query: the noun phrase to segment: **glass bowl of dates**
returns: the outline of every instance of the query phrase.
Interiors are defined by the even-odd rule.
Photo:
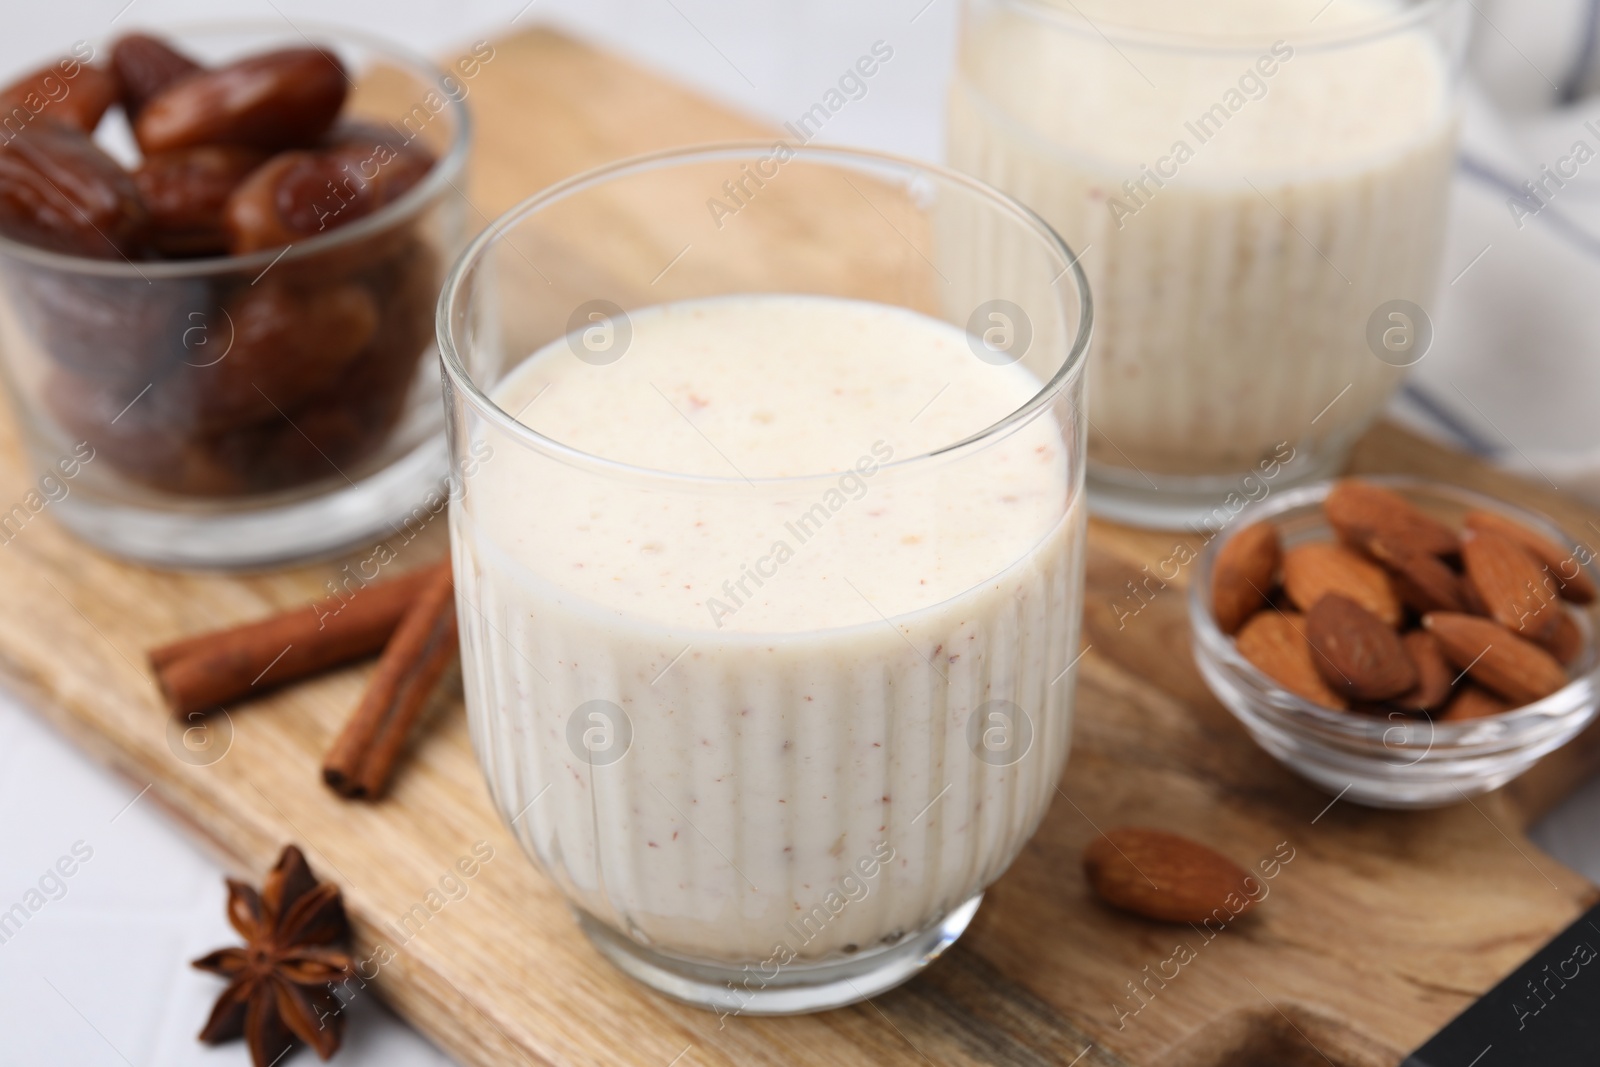
[[[332,552],[384,529],[431,519],[446,470],[433,324],[441,274],[464,242],[463,172],[470,133],[463,98],[492,51],[483,45],[443,69],[350,31],[307,27],[303,36],[276,25],[222,24],[80,44],[0,88],[0,367],[40,490],[39,502],[0,516],[5,543],[44,505],[81,538],[119,555],[167,566],[257,567]]]
[[[1599,579],[1594,551],[1541,515],[1474,492],[1438,483],[1388,476],[1324,482],[1273,495],[1242,513],[1202,552],[1188,602],[1196,661],[1209,686],[1263,748],[1296,772],[1335,796],[1376,808],[1442,807],[1500,787],[1582,731],[1596,717],[1600,665],[1593,611]]]

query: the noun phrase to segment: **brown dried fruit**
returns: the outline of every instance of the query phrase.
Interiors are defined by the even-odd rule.
[[[353,464],[370,453],[382,441],[363,428],[357,415],[345,403],[332,402],[290,411],[271,419],[230,430],[207,442],[216,461],[254,492],[264,492],[294,486],[303,486],[320,481],[344,485],[344,475],[360,478],[364,472]]]
[[[117,386],[130,386],[136,394],[179,359],[200,360],[186,352],[184,341],[197,339],[190,329],[214,311],[210,286],[205,279],[165,279],[154,285],[138,275],[101,277],[73,270],[58,270],[42,267],[15,274],[18,313],[45,355],[54,362],[85,376],[106,380]]]
[[[1331,687],[1353,701],[1384,701],[1413,690],[1418,681],[1418,673],[1399,636],[1393,629],[1353,600],[1339,593],[1331,593],[1321,597],[1306,616],[1305,633],[1314,653],[1311,661]]]
[[[1583,650],[1584,642],[1583,633],[1576,621],[1565,611],[1560,611],[1558,616],[1556,625],[1544,636],[1535,641],[1564,666],[1570,666],[1579,656]]]
[[[1520,523],[1495,512],[1480,509],[1469,512],[1464,518],[1467,529],[1479,532],[1494,532],[1517,542],[1549,570],[1556,580],[1562,596],[1572,602],[1583,605],[1591,604],[1597,597],[1596,585],[1580,565],[1576,552],[1563,550],[1559,545]]]
[[[119,258],[137,254],[147,219],[132,178],[83,132],[58,123],[35,123],[0,148],[0,234],[37,247],[89,258]]]
[[[1458,586],[1465,613],[1485,617],[1490,617],[1490,611],[1474,584],[1463,577]]]
[[[203,69],[202,65],[174,48],[164,40],[150,35],[134,33],[121,38],[112,46],[111,65],[120,88],[120,99],[130,121],[135,121],[149,101],[180,80]]]
[[[329,438],[317,438],[319,445],[346,473],[379,448],[405,412],[418,380],[419,362],[433,341],[432,308],[439,283],[440,263],[426,243],[419,241],[388,259],[367,279],[378,299],[379,326],[370,343],[324,391],[293,418],[315,438],[321,429]],[[327,471],[327,461],[314,454],[301,457],[307,470]],[[280,452],[287,455],[305,447],[305,440],[286,439]],[[435,389],[430,378],[422,384],[428,395]]]
[[[370,276],[370,283],[379,301],[379,328],[365,351],[327,391],[329,396],[348,398],[366,426],[381,433],[397,422],[417,373],[420,359],[434,341],[433,309],[441,281],[441,263],[430,247],[420,239],[383,261]]]
[[[334,228],[366,216],[399,199],[416,186],[434,165],[435,157],[423,144],[398,137],[390,130],[367,123],[349,122],[336,127],[327,140],[326,152],[339,176],[334,185],[335,203],[323,206],[332,212],[326,216],[315,210],[301,223],[289,209],[285,212],[291,226],[309,226],[314,223],[320,229]],[[310,198],[302,194],[291,194],[288,203],[306,202]],[[293,188],[291,179],[284,188]]]
[[[1218,852],[1182,836],[1151,828],[1122,826],[1091,842],[1084,851],[1083,864],[1088,883],[1095,893],[1113,907],[1159,921],[1179,923],[1200,923],[1220,912],[1227,919],[1245,913],[1254,904],[1249,873]]]
[[[349,89],[344,66],[333,53],[312,47],[281,50],[248,57],[227,66],[199,72],[179,80],[147,102],[135,124],[136,139],[147,154],[212,143],[242,144],[272,150],[312,144],[332,126]]]
[[[1424,617],[1423,624],[1437,638],[1448,660],[1459,670],[1465,670],[1477,682],[1517,706],[1532,703],[1564,687],[1569,680],[1561,666],[1550,654],[1496,622],[1470,615],[1451,613],[1433,613]]]
[[[73,438],[88,442],[95,450],[96,462],[106,462],[131,480],[159,489],[194,496],[234,495],[245,487],[205,449],[185,439],[182,433],[160,418],[149,394],[139,397],[144,385],[117,386],[109,382],[87,379],[57,366],[46,379],[42,394],[46,404]]]
[[[151,220],[150,243],[164,255],[179,257],[227,254],[229,241],[222,217],[228,198],[237,186],[266,160],[266,153],[258,149],[234,145],[207,145],[150,155],[134,173],[134,180]]]
[[[100,459],[126,477],[154,488],[193,497],[222,497],[273,491],[323,481],[344,485],[341,472],[358,479],[368,472],[360,464],[377,457],[410,403],[426,403],[414,386],[436,391],[436,383],[418,369],[433,336],[431,311],[442,265],[426,241],[414,237],[400,252],[364,266],[353,281],[325,281],[306,287],[289,284],[279,267],[256,284],[218,295],[208,283],[148,286],[142,279],[95,279],[40,270],[25,278],[24,322],[57,363],[81,372],[72,375],[59,365],[45,378],[44,405],[74,439],[90,441]],[[257,381],[282,408],[281,414],[229,363],[239,362],[265,368]],[[233,422],[222,414],[236,404],[231,415],[260,414],[259,420]],[[222,306],[246,323],[242,331],[222,313]],[[243,349],[227,351],[237,335],[246,337]]]
[[[1303,617],[1268,610],[1257,614],[1245,623],[1237,635],[1236,648],[1245,659],[1290,692],[1308,701],[1328,708],[1344,709],[1349,706],[1344,697],[1328,686],[1313,661],[1315,655],[1305,635],[1305,621]]]
[[[1438,716],[1437,722],[1455,722],[1483,718],[1512,710],[1512,705],[1482,687],[1469,683],[1464,685]]]
[[[420,148],[392,145],[377,137],[349,142],[327,149],[280,154],[252,175],[230,197],[225,216],[233,253],[240,254],[287,245],[349,224],[377,211],[409,191],[432,168],[433,156]]]
[[[1463,542],[1462,555],[1467,577],[1496,621],[1531,640],[1551,635],[1562,610],[1558,595],[1540,563],[1518,543],[1494,531],[1476,531]]]
[[[1467,606],[1462,594],[1460,577],[1436,556],[1404,546],[1378,534],[1367,542],[1366,549],[1389,573],[1394,589],[1406,607],[1420,614],[1436,611],[1465,612]]]
[[[1309,611],[1327,593],[1339,593],[1349,597],[1390,626],[1397,626],[1402,618],[1401,605],[1392,584],[1383,569],[1343,546],[1325,542],[1315,542],[1298,546],[1285,553],[1283,564],[1284,586],[1292,602],[1303,611]]]
[[[1413,630],[1402,635],[1401,640],[1416,669],[1418,679],[1416,687],[1394,699],[1395,704],[1411,712],[1428,712],[1442,707],[1452,696],[1453,684],[1457,671],[1451,667],[1436,636],[1424,630]]]
[[[302,293],[270,278],[257,285],[245,287],[224,305],[223,322],[231,324],[232,336],[217,339],[217,354],[179,368],[181,373],[158,384],[155,398],[173,425],[215,432],[262,420],[277,420],[328,388],[372,338],[379,324],[376,303],[366,287],[350,283]]]
[[[1266,606],[1282,556],[1280,541],[1275,527],[1267,522],[1258,522],[1238,532],[1223,545],[1217,556],[1212,579],[1212,602],[1215,621],[1224,634],[1233,635],[1252,614]]]
[[[71,56],[24,75],[0,90],[0,126],[7,136],[13,136],[36,120],[55,121],[87,134],[95,129],[104,113],[117,98],[117,82],[107,71],[83,63]]]
[[[1341,479],[1329,493],[1323,504],[1326,517],[1341,539],[1354,546],[1363,547],[1374,537],[1382,537],[1392,543],[1434,555],[1451,555],[1457,550],[1459,538],[1450,527],[1426,514],[1398,493],[1358,479]]]

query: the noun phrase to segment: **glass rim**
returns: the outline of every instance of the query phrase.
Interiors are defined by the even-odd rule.
[[[237,256],[231,255],[175,260],[96,259],[42,248],[0,235],[0,256],[62,271],[94,276],[145,280],[188,279],[228,272],[264,269],[281,260],[290,263],[359,242],[378,233],[425,206],[464,169],[472,130],[470,113],[463,101],[441,90],[447,72],[436,63],[382,37],[362,30],[324,22],[300,22],[290,30],[304,30],[301,41],[325,39],[331,44],[355,44],[398,62],[439,90],[455,123],[448,147],[422,179],[398,199],[352,224],[290,244]],[[242,33],[274,31],[283,34],[283,24],[266,19],[246,20],[212,20],[177,23],[160,31],[165,34]],[[97,53],[106,37],[96,41]]]
[[[1269,33],[1219,34],[1187,33],[1137,27],[1102,19],[1092,20],[1078,12],[1075,3],[1070,11],[1060,6],[1062,0],[995,0],[996,5],[1057,29],[1101,39],[1115,47],[1119,44],[1145,48],[1196,53],[1217,53],[1252,52],[1283,39],[1294,46],[1316,49],[1347,47],[1396,34],[1428,20],[1443,9],[1465,7],[1471,0],[1421,0],[1393,13],[1386,13],[1356,24],[1317,29],[1289,38],[1285,29]]]
[[[573,196],[614,180],[671,166],[742,158],[752,153],[771,154],[772,140],[738,140],[677,147],[625,158],[573,175],[524,199],[490,222],[466,247],[445,277],[436,309],[436,327],[440,360],[449,381],[480,416],[528,448],[614,474],[686,485],[713,486],[787,486],[839,476],[840,471],[753,477],[684,474],[612,460],[542,435],[510,414],[490,397],[467,368],[456,333],[453,313],[466,301],[466,283],[489,253],[521,219]],[[1069,273],[1077,290],[1078,329],[1059,366],[1027,401],[997,421],[965,437],[932,450],[882,464],[879,469],[896,469],[969,452],[1028,423],[1048,408],[1059,393],[1084,372],[1093,319],[1089,283],[1078,256],[1041,216],[1014,198],[977,179],[942,166],[886,152],[838,146],[789,146],[795,160],[837,165],[853,162],[930,174],[976,194],[1026,226],[1061,259],[1063,267],[1049,287],[1051,293]]]

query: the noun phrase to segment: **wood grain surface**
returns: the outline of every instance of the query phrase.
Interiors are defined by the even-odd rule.
[[[205,766],[185,761],[143,662],[149,645],[311,600],[341,565],[372,553],[254,578],[163,573],[101,557],[42,519],[0,550],[0,580],[13,609],[0,615],[0,669],[7,683],[74,740],[174,811],[239,874],[258,879],[285,842],[300,842],[320,874],[342,884],[357,927],[359,948],[377,977],[355,994],[381,996],[464,1064],[1035,1064],[1393,1064],[1566,924],[1597,890],[1528,843],[1524,827],[1600,763],[1600,735],[1590,733],[1502,792],[1432,813],[1376,812],[1329,800],[1261,752],[1205,688],[1190,658],[1181,577],[1122,626],[1115,610],[1127,582],[1190,536],[1092,524],[1076,735],[1062,790],[1026,852],[993,889],[959,946],[913,983],[869,1003],[802,1019],[721,1018],[658,997],[611,969],[583,939],[555,888],[522,856],[492,810],[469,745],[457,686],[440,699],[389,799],[377,805],[343,802],[319,782],[320,758],[356,702],[370,668],[350,669],[232,710],[212,728],[228,732],[226,756]],[[761,128],[633,67],[546,32],[502,40],[471,90],[479,132],[470,194],[478,225],[546,183],[598,163],[671,144],[765,134]],[[1293,853],[1255,915],[1209,940],[1192,928],[1155,925],[1108,911],[1087,893],[1078,858],[1097,827],[1153,823],[1209,843],[1249,866],[1285,847]],[[1412,472],[1478,488],[1542,509],[1575,532],[1597,517],[1571,501],[1380,425],[1358,447],[1355,470]],[[0,492],[18,498],[32,482],[8,415],[0,429]],[[397,549],[404,567],[435,560],[446,547],[442,520]],[[1149,980],[1183,943],[1193,955],[1174,978]],[[466,895],[445,893],[464,860]]]

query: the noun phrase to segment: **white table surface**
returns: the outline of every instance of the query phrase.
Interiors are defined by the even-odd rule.
[[[94,852],[54,899],[0,948],[0,1065],[219,1067],[249,1063],[242,1043],[209,1050],[193,1040],[221,984],[187,966],[188,960],[236,938],[224,919],[221,871],[133,784],[109,774],[83,757],[13,700],[0,695],[0,912],[19,899],[78,841]],[[0,37],[0,72],[39,62],[78,39],[103,40],[124,29],[227,16],[282,20],[286,28],[328,19],[371,28],[440,56],[506,28],[550,21],[669,73],[753,114],[781,120],[803,113],[849,64],[881,38],[896,50],[867,93],[828,124],[827,139],[938,159],[942,153],[942,94],[954,43],[956,0],[531,0],[345,0],[336,7],[310,0],[97,0],[76,4],[16,4]],[[428,1067],[451,1061],[369,998],[352,1005],[341,1064]],[[1600,881],[1600,781],[1595,781],[1539,827],[1538,841],[1564,862]]]

